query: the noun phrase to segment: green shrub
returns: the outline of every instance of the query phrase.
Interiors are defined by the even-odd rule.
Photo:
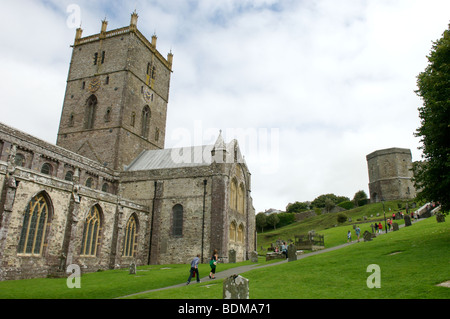
[[[339,206],[340,207],[348,210],[354,208],[354,204],[353,201],[345,201],[340,203],[336,206]]]
[[[344,213],[338,213],[337,216],[337,221],[338,223],[342,223],[346,222],[348,218],[346,214]]]

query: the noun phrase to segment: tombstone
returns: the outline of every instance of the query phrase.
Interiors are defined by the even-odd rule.
[[[348,222],[352,222],[352,218],[350,217],[348,217]]]
[[[363,216],[363,220],[366,221],[367,220],[367,216]]]
[[[229,259],[228,257],[229,263],[236,263],[236,251],[233,249],[232,248],[229,252]]]
[[[399,226],[398,223],[393,223],[392,225],[393,231],[398,231],[399,230]]]
[[[250,258],[252,263],[258,263],[258,255],[257,251],[252,251],[250,254]]]
[[[371,241],[372,239],[372,234],[368,231],[366,230],[363,235],[364,240],[365,242],[367,241]]]
[[[445,215],[441,213],[437,213],[436,215],[436,219],[438,223],[445,222]]]
[[[411,218],[409,214],[405,214],[404,216],[405,226],[411,226]]]
[[[130,264],[129,269],[129,274],[136,274],[136,265],[134,262]]]
[[[376,216],[379,217],[380,215],[380,213],[377,213]]]
[[[371,224],[370,226],[372,230],[372,233],[376,232],[374,230],[374,226],[375,228],[374,224]]]
[[[239,275],[235,274],[227,278],[223,281],[223,299],[249,299],[249,280]]]
[[[353,224],[353,228],[355,231],[356,227],[356,224]]]
[[[288,252],[287,250],[288,258],[288,262],[294,261],[297,260],[297,249],[295,245],[293,244],[292,244],[288,246]]]

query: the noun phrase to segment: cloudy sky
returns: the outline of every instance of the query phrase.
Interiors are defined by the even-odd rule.
[[[332,193],[352,198],[359,189],[368,193],[368,179],[366,155],[378,149],[398,147],[411,149],[413,160],[420,160],[419,139],[412,135],[419,125],[418,111],[421,101],[416,95],[416,76],[425,69],[432,42],[440,38],[450,22],[450,0],[156,0],[146,1],[0,0],[0,92],[1,122],[52,143],[56,140],[75,29],[81,23],[84,36],[99,33],[102,19],[107,18],[109,30],[129,25],[130,15],[135,9],[139,15],[138,28],[148,39],[155,33],[158,37],[157,48],[165,57],[170,50],[174,55],[166,136],[166,148],[214,143],[220,129],[227,143],[237,137],[252,175],[252,195],[257,213],[273,207],[283,210],[289,202],[312,200],[321,194]]]

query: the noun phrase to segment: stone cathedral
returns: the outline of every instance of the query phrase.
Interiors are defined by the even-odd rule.
[[[137,29],[138,14],[132,13],[129,26],[107,32],[107,21],[102,21],[100,33],[83,37],[81,27],[76,31],[56,145],[50,144],[30,135],[0,123],[0,280],[16,279],[62,275],[68,265],[75,264],[84,272],[127,267],[133,262],[137,265],[187,263],[197,254],[202,255],[202,262],[207,262],[215,248],[224,262],[246,260],[256,248],[255,215],[251,195],[251,175],[241,153],[236,139],[226,144],[219,132],[215,145],[192,146],[175,149],[164,149],[166,121],[173,56],[171,52],[165,58],[156,48],[157,36],[153,35],[150,41]]]

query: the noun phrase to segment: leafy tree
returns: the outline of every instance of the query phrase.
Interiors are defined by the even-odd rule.
[[[349,199],[348,197],[342,196],[337,196],[334,194],[325,194],[317,197],[311,204],[313,207],[324,208],[326,207],[326,200],[329,199],[335,204],[338,204],[344,201],[348,201]]]
[[[275,213],[273,213],[268,216],[267,217],[267,223],[272,226],[273,226],[274,229],[276,229],[276,225],[278,224],[280,220],[277,214]]]
[[[309,206],[308,203],[304,202],[300,202],[296,201],[296,202],[292,204],[293,203],[288,204],[286,208],[286,213],[297,213],[302,211],[308,209]]]
[[[256,216],[256,226],[261,229],[262,233],[264,231],[264,227],[267,226],[267,217],[265,213],[258,213]]]
[[[356,206],[362,206],[366,204],[367,204],[368,198],[367,194],[362,190],[361,190],[357,192],[356,192],[354,196],[353,201]]]
[[[419,138],[422,145],[418,148],[423,151],[423,162],[415,163],[413,165],[415,187],[418,191],[418,198],[426,200],[440,202],[442,205],[442,210],[447,213],[450,209],[450,111],[450,24],[449,29],[444,31],[442,38],[433,42],[432,48],[428,58],[428,65],[425,70],[417,76],[417,84],[418,88],[415,92],[423,101],[423,105],[418,108],[421,122],[414,135]]]
[[[327,212],[328,214],[332,208],[335,207],[335,202],[332,200],[328,198],[325,201],[325,208]]]

